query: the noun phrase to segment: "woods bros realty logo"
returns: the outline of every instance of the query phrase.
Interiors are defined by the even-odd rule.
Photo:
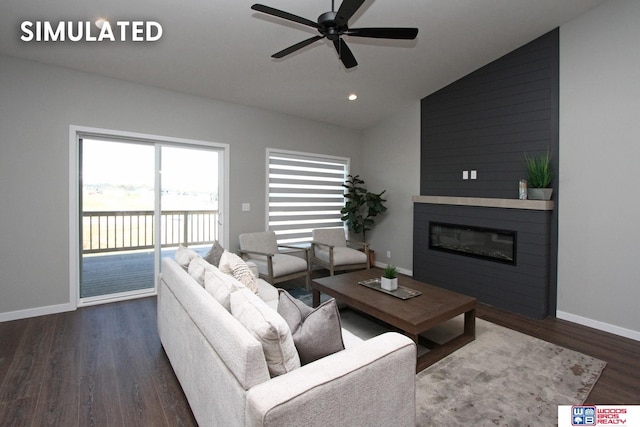
[[[605,425],[640,426],[640,406],[634,405],[576,405],[572,406],[564,405],[560,405],[558,415],[558,427],[571,426],[598,426]]]
[[[157,41],[162,37],[163,31],[161,24],[154,21],[116,21],[114,26],[107,19],[98,19],[94,22],[88,21],[61,21],[57,22],[47,21],[23,21],[20,26],[21,32],[20,39],[24,42],[124,42],[130,41],[135,42],[152,42]]]

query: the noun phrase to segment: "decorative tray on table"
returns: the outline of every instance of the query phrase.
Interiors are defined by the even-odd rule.
[[[399,285],[397,289],[393,291],[389,291],[381,287],[381,281],[379,278],[375,278],[357,282],[359,284],[367,287],[387,294],[403,300],[409,299],[418,296],[422,293],[419,291],[402,286]]]

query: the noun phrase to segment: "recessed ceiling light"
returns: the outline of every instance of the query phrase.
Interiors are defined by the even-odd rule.
[[[355,93],[353,93],[348,96],[348,98],[351,102],[352,101],[356,100],[358,97]]]
[[[97,18],[94,23],[99,29],[102,29],[103,25],[107,22],[107,19],[103,18]]]

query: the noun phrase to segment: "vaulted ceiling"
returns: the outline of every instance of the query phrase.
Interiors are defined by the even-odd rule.
[[[595,7],[605,0],[366,0],[350,21],[350,27],[417,27],[420,33],[414,41],[345,37],[359,65],[347,71],[341,63],[331,41],[323,39],[282,59],[271,59],[271,54],[317,34],[315,29],[250,10],[254,1],[237,0],[28,0],[3,0],[0,4],[0,54],[62,66],[181,92],[289,114],[354,129],[365,129],[440,88]],[[158,21],[164,30],[158,42],[25,42],[20,39],[22,21],[93,21],[100,16],[113,21]],[[331,10],[331,0],[259,0],[263,4],[315,21],[320,14]],[[346,96],[357,92],[358,100],[350,102]],[[342,1],[336,0],[336,10]]]

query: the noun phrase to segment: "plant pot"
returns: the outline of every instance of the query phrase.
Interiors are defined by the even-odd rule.
[[[398,279],[396,278],[390,279],[383,277],[381,277],[381,285],[382,289],[389,291],[393,291],[397,289],[398,287]]]
[[[533,200],[551,200],[551,198],[553,190],[552,188],[528,188],[527,193],[528,191],[528,199]]]

